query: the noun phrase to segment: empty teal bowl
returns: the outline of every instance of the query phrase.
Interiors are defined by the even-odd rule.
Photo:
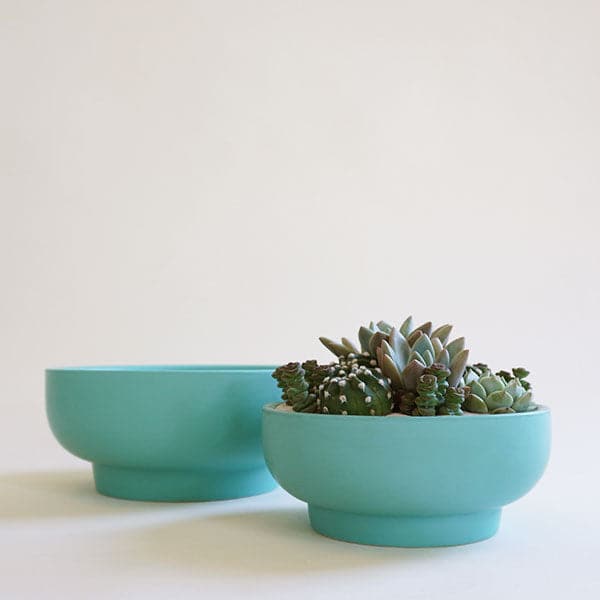
[[[70,453],[92,462],[96,488],[102,494],[127,499],[161,501],[198,501],[237,498],[263,493],[273,489],[275,484],[266,467],[261,446],[261,406],[280,395],[271,374],[273,366],[128,366],[50,369],[46,371],[46,404],[49,423],[56,438]]]
[[[276,403],[263,407],[263,446],[268,467],[279,484],[292,495],[307,503],[311,525],[317,532],[336,539],[372,545],[413,547],[457,545],[483,540],[494,535],[498,529],[502,507],[527,493],[541,477],[550,455],[550,411],[542,406],[535,412],[497,415],[480,415],[421,417],[383,417],[307,414],[276,410]]]

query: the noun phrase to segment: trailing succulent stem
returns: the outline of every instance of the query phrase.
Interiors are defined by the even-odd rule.
[[[440,404],[444,401],[446,393],[449,387],[448,381],[447,380],[451,373],[450,369],[441,363],[435,363],[424,370],[424,374],[432,374],[436,379],[436,395]]]
[[[464,389],[462,388],[449,387],[446,391],[443,403],[438,407],[438,415],[452,415],[459,416],[463,414],[461,407],[465,400]]]
[[[415,396],[411,393],[410,400],[415,403],[410,414],[414,416],[453,415],[457,416],[462,415],[461,406],[464,400],[464,391],[451,386],[447,386],[445,379],[445,372],[440,369],[432,369],[438,372],[438,376],[434,373],[426,373],[420,377],[417,387],[417,392]],[[403,407],[401,401],[401,409],[404,413],[410,406]]]
[[[436,409],[439,403],[437,393],[437,381],[435,376],[431,374],[424,374],[419,378],[419,382],[417,384],[417,395],[415,399],[416,406],[413,410],[413,416],[434,416],[436,413]]]

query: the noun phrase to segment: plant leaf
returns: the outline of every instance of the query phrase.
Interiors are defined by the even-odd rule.
[[[423,357],[425,361],[426,366],[430,366],[432,365],[434,361],[434,354],[427,349],[423,352]]]
[[[408,361],[409,363],[414,360],[416,360],[422,363],[423,364],[425,364],[425,361],[423,357],[420,353],[413,350],[412,350],[409,356],[409,360]]]
[[[349,353],[348,349],[344,346],[328,338],[324,337],[319,337],[319,339],[324,346],[328,349],[335,355],[339,357],[345,356]]]
[[[469,349],[464,349],[459,352],[452,358],[449,366],[451,373],[447,380],[449,386],[456,386],[463,375],[468,359],[469,353]]]
[[[477,395],[480,399],[485,399],[487,395],[487,393],[485,389],[479,382],[480,381],[473,381],[469,386],[471,390],[471,393]]]
[[[406,339],[412,331],[413,321],[413,320],[412,316],[408,316],[399,328],[399,331]]]
[[[418,330],[422,332],[428,336],[431,334],[432,328],[432,322],[428,321],[417,327],[416,330]]]
[[[377,325],[378,329],[384,333],[389,335],[390,332],[392,328],[393,327],[386,322],[381,320],[377,322]]]
[[[341,341],[343,346],[347,348],[350,354],[351,353],[360,354],[360,352],[356,346],[348,338],[342,337]]]
[[[474,413],[487,413],[488,409],[486,404],[484,400],[475,394],[471,393],[466,399],[462,406],[463,409]]]
[[[437,328],[432,332],[430,337],[439,339],[442,343],[442,345],[446,343],[453,328],[453,326],[449,324],[445,324]]]
[[[408,344],[412,347],[418,340],[423,334],[423,332],[417,329],[415,329],[411,334],[406,337]]]
[[[374,333],[371,338],[369,342],[369,351],[372,356],[376,356],[376,350],[381,344],[382,340],[387,340],[387,335],[383,333],[378,331],[378,332]]]
[[[387,355],[383,355],[383,359],[380,363],[383,374],[391,379],[392,383],[392,387],[395,389],[403,389],[403,384],[402,377],[400,372],[397,368],[393,360]]]
[[[485,389],[488,395],[494,392],[504,390],[504,385],[500,379],[500,378],[495,375],[490,373],[480,377],[479,382]]]
[[[448,351],[451,359],[453,359],[455,355],[459,352],[464,349],[465,343],[465,337],[457,338],[445,346]]]
[[[428,335],[423,333],[418,339],[412,346],[412,350],[417,352],[422,355],[424,355],[425,351],[429,351],[434,357],[435,351],[431,341]]]
[[[492,392],[488,395],[485,401],[489,410],[492,411],[499,409],[506,408],[510,408],[513,403],[513,399],[511,395],[504,390],[500,390]]]
[[[514,400],[517,400],[522,397],[525,392],[525,390],[520,383],[518,379],[512,379],[508,384],[504,390],[511,395]]]
[[[533,395],[531,391],[526,391],[521,397],[514,401],[512,408],[517,412],[525,412],[537,409],[536,405],[532,403],[532,397]]]
[[[392,328],[389,337],[389,342],[391,346],[396,354],[396,360],[402,370],[407,363],[410,352],[410,348],[405,338],[396,328]]]
[[[362,352],[369,352],[369,342],[374,332],[367,327],[361,326],[358,333],[359,340]]]
[[[436,354],[435,358],[435,362],[441,363],[447,367],[449,367],[450,363],[450,357],[448,352],[445,348]]]
[[[408,391],[416,391],[416,386],[419,379],[426,367],[425,367],[424,363],[417,360],[411,360],[403,371],[402,374],[402,380],[404,385],[404,389]]]

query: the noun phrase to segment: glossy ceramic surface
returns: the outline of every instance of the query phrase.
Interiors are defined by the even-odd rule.
[[[541,477],[549,458],[551,434],[549,410],[543,407],[534,412],[499,415],[479,415],[427,417],[373,417],[306,414],[275,410],[276,403],[263,407],[263,444],[267,465],[280,485],[294,496],[308,503],[310,521],[315,530],[329,537],[366,544],[393,546],[436,546],[464,544],[491,537],[498,529],[502,507],[527,493]]]
[[[267,492],[276,486],[266,467],[261,446],[261,406],[280,397],[271,373],[273,366],[177,366],[103,367],[52,369],[46,370],[46,402],[48,419],[55,437],[69,452],[92,463],[97,490],[103,494],[128,499],[162,501],[193,501],[235,498]]]

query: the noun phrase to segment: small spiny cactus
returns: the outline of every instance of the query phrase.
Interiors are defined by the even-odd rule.
[[[360,365],[356,357],[348,361],[342,359],[339,364],[332,364],[329,368],[329,374],[319,386],[319,405],[322,413],[346,415],[386,415],[390,413],[393,407],[392,393],[390,384],[377,367],[372,369],[364,365]]]

